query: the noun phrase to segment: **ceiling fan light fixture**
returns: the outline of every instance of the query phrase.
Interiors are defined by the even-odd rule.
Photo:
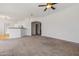
[[[47,8],[51,8],[51,5],[47,5]]]

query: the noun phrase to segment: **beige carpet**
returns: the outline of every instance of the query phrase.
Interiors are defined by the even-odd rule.
[[[79,44],[68,42],[56,39],[52,38],[43,37],[37,36],[33,36],[31,37],[25,37],[18,39],[20,38],[16,39],[11,39],[3,41],[0,41],[0,55],[5,56],[64,56],[62,55],[67,56],[72,56],[72,55],[76,56],[74,55],[79,56]]]

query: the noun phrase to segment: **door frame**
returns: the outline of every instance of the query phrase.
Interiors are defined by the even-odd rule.
[[[37,21],[33,21],[32,23],[31,21],[31,35],[34,36],[33,31],[33,25],[36,24],[40,24],[40,35],[38,36],[41,36],[42,32],[42,26],[41,22]],[[35,33],[35,35],[36,35],[36,34]]]

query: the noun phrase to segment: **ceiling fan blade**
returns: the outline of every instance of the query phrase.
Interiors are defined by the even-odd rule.
[[[38,7],[43,7],[48,5],[38,5]]]
[[[43,10],[46,11],[48,9],[46,8]]]
[[[51,7],[54,11],[56,8],[52,7]]]
[[[47,3],[47,5],[54,5],[58,3],[56,3]]]
[[[58,3],[56,3],[51,3],[51,5],[54,5]]]

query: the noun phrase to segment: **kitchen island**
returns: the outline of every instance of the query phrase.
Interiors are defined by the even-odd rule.
[[[6,34],[9,34],[9,38],[18,38],[22,37],[26,35],[25,32],[26,34],[26,29],[24,28],[13,27],[9,27],[6,32]]]

